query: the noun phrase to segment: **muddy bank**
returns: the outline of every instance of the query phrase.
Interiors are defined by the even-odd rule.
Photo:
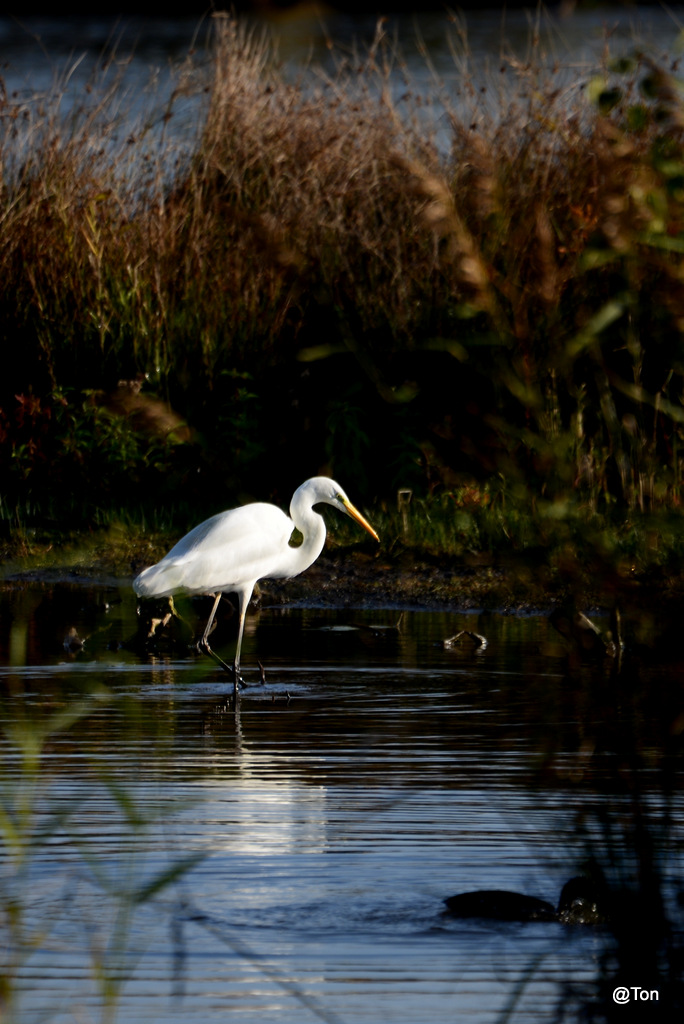
[[[569,601],[582,608],[661,608],[676,607],[684,601],[683,575],[658,571],[640,575],[630,570],[608,576],[588,572],[576,564],[552,568],[537,556],[512,555],[504,562],[484,553],[461,558],[433,555],[419,550],[394,546],[392,552],[361,546],[327,549],[306,572],[290,580],[263,580],[254,592],[262,604],[314,605],[332,607],[358,606],[466,610],[484,609],[512,614],[551,609]],[[1,552],[0,584],[15,586],[25,582],[63,582],[127,587],[142,569],[157,560],[169,548],[166,539],[148,538],[144,540],[109,536],[88,539],[78,538],[67,543],[34,543],[29,547],[7,546]]]
[[[468,610],[483,608],[510,610],[532,605],[551,606],[555,601],[554,596],[538,587],[519,588],[516,579],[500,567],[485,564],[473,565],[406,555],[398,559],[375,558],[363,553],[355,552],[340,556],[323,556],[301,576],[290,580],[264,580],[259,585],[260,596],[263,603],[301,603],[337,606],[409,607],[430,609],[453,608]]]
[[[540,587],[519,587],[504,570],[491,566],[474,567],[455,564],[436,564],[420,558],[395,562],[356,552],[340,556],[323,555],[305,573],[288,580],[261,580],[255,589],[255,598],[263,604],[316,605],[326,607],[364,606],[433,608],[456,607],[468,610],[483,607],[509,610],[532,603],[549,606],[556,602],[552,594],[544,593]],[[12,586],[30,582],[50,584],[64,582],[87,585],[130,586],[134,578],[150,561],[134,557],[129,566],[106,559],[79,559],[14,559],[6,561],[1,572],[0,585]]]
[[[315,563],[299,576],[288,580],[261,580],[254,593],[264,604],[301,604],[334,607],[355,606],[478,609],[513,611],[552,607],[566,595],[567,584],[545,568],[523,559],[511,560],[505,565],[486,553],[459,557],[439,555],[395,542],[387,550],[370,542],[348,546],[328,545]],[[23,581],[52,583],[57,582],[127,586],[146,567],[159,560],[174,541],[164,534],[131,535],[126,529],[97,534],[64,536],[38,535],[6,542],[0,549],[0,581],[15,585]]]

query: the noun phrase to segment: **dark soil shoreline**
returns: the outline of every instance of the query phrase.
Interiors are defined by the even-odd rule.
[[[260,581],[254,591],[262,603],[275,604],[334,606],[410,607],[425,608],[460,607],[466,609],[499,606],[510,609],[515,601],[513,589],[502,570],[487,566],[481,568],[459,565],[437,565],[423,559],[405,560],[400,564],[355,552],[341,557],[323,555],[305,573],[290,579]],[[133,577],[150,562],[135,560],[129,572],[126,566],[111,564],[106,559],[86,563],[82,559],[54,561],[47,565],[42,558],[33,562],[30,558],[6,561],[0,581],[0,586],[17,586],[30,583],[53,585],[61,583],[126,587],[132,585]],[[556,603],[551,599],[543,599],[540,592],[537,597],[545,607]]]
[[[514,611],[536,606],[551,607],[556,602],[553,597],[536,588],[525,593],[517,592],[514,579],[504,570],[490,565],[472,565],[405,554],[398,559],[374,558],[359,551],[341,557],[323,556],[301,576],[290,580],[265,580],[258,584],[262,601],[274,603],[303,603],[330,606],[360,605],[373,607],[474,610],[484,608]]]
[[[533,611],[547,611],[570,602],[585,611],[598,608],[664,608],[684,602],[684,579],[680,574],[650,573],[640,577],[630,572],[607,580],[589,576],[578,568],[552,569],[538,558],[519,556],[509,558],[505,564],[485,554],[459,558],[432,555],[412,548],[394,548],[390,553],[359,546],[326,550],[306,572],[290,580],[262,580],[254,592],[262,604],[349,607],[448,609],[467,611],[485,610],[508,614],[527,614]],[[164,552],[154,541],[123,542],[116,538],[100,538],[95,541],[72,541],[68,545],[46,544],[23,550],[14,545],[1,552],[0,586],[72,584],[129,587],[137,574]]]

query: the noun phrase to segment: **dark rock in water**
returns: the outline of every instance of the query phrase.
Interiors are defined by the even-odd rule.
[[[458,894],[445,900],[449,912],[462,918],[482,918],[506,921],[558,920],[557,910],[549,903],[537,898],[505,890],[482,890]]]
[[[445,899],[449,913],[460,918],[475,918],[504,921],[558,921],[564,924],[579,925],[597,925],[607,921],[607,914],[601,903],[598,887],[591,879],[579,876],[569,880],[563,888],[557,909],[547,902],[538,898],[504,890],[483,890],[461,893]]]
[[[580,925],[597,925],[607,923],[609,917],[606,894],[601,892],[600,888],[592,879],[582,876],[577,876],[570,879],[564,886],[561,892],[558,910],[558,918],[563,924]]]

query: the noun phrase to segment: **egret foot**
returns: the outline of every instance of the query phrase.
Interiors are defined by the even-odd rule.
[[[236,666],[230,666],[213,651],[205,637],[203,637],[197,644],[197,650],[201,653],[205,654],[213,660],[229,674],[233,677],[234,691],[234,695],[237,699],[239,695],[239,685],[246,686]]]

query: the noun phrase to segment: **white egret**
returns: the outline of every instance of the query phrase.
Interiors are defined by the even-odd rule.
[[[271,503],[255,503],[222,512],[199,524],[185,536],[156,564],[144,570],[133,582],[135,593],[142,598],[159,598],[180,593],[190,595],[211,594],[216,600],[197,648],[230,671],[228,667],[211,649],[208,638],[222,593],[236,593],[239,603],[239,621],[237,645],[233,665],[234,693],[238,692],[240,655],[247,608],[255,585],[262,578],[291,578],[305,571],[320,554],[325,543],[326,529],[323,517],[312,508],[318,503],[327,503],[353,518],[378,541],[378,535],[361,513],[354,507],[339,484],[325,476],[308,479],[295,491],[290,506],[290,517]],[[295,547],[290,543],[295,528],[302,534],[302,543]]]

